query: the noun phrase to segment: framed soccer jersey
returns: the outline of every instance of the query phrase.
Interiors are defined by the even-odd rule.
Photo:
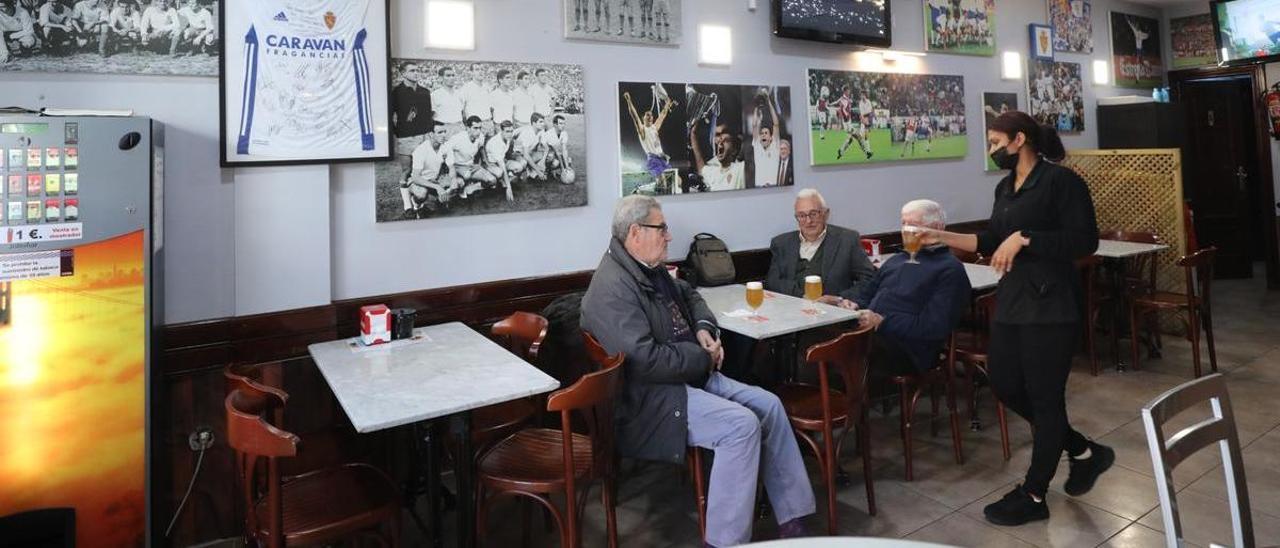
[[[221,134],[221,165],[228,167],[384,160],[391,158],[390,125],[388,0],[221,0],[219,27],[222,31],[220,64]]]

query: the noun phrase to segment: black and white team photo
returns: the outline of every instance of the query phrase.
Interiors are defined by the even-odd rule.
[[[393,161],[375,164],[377,222],[562,208],[587,205],[587,183],[583,75],[581,66],[526,63],[507,63],[393,59],[392,128],[396,143]]]
[[[0,70],[19,71],[113,73],[216,76],[218,71],[218,1],[209,0],[0,0]]]
[[[655,45],[678,45],[681,41],[682,0],[563,0],[564,14],[564,34],[566,38]]]

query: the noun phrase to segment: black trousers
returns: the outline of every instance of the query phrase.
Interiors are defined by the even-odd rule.
[[[1034,426],[1032,459],[1023,486],[1029,493],[1043,497],[1054,475],[1064,449],[1071,455],[1078,455],[1087,449],[1088,440],[1069,425],[1065,404],[1065,389],[1080,330],[1079,324],[1021,325],[995,322],[992,326],[989,353],[990,384],[997,397],[1008,407]]]

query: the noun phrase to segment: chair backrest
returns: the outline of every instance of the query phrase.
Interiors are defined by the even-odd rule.
[[[581,421],[585,425],[592,447],[592,465],[598,477],[613,476],[615,439],[614,434],[614,404],[622,378],[621,373],[624,356],[620,353],[608,358],[598,371],[585,374],[571,386],[557,391],[548,398],[547,411],[560,413],[565,484],[570,530],[576,533],[577,497],[575,482],[576,474],[573,443],[573,412],[577,412]]]
[[[1215,443],[1219,446],[1226,483],[1232,521],[1234,545],[1241,547],[1255,546],[1244,470],[1238,436],[1224,377],[1216,373],[1183,384],[1162,394],[1143,407],[1141,412],[1154,469],[1168,546],[1183,546],[1181,522],[1177,510],[1176,493],[1173,488],[1173,470],[1197,451]],[[1181,412],[1205,402],[1209,403],[1213,416],[1167,436],[1163,426]]]
[[[548,328],[548,321],[540,315],[522,311],[517,311],[506,318],[494,324],[491,328],[491,334],[497,337],[505,338],[509,350],[526,361],[533,363],[537,360],[539,349],[547,334]]]
[[[849,414],[850,424],[859,420],[864,407],[868,368],[868,358],[871,346],[872,328],[868,327],[842,333],[833,339],[813,345],[806,351],[806,361],[818,366],[824,420],[831,420],[829,396],[830,385],[829,378],[830,369],[834,367],[844,383],[844,394]]]
[[[281,497],[279,457],[295,457],[300,439],[296,435],[273,426],[267,422],[264,416],[284,406],[284,400],[274,393],[260,390],[250,385],[234,389],[225,399],[226,420],[228,443],[236,453],[236,464],[245,506],[245,533],[252,534],[259,529],[255,507],[259,486],[265,486],[265,495],[268,500],[268,529],[271,533],[271,545],[276,546],[282,544],[280,537],[283,526],[283,502]],[[267,463],[265,481],[258,476],[259,464],[263,459]]]
[[[1156,286],[1156,270],[1158,254],[1148,253],[1126,259],[1127,270],[1126,274],[1133,276],[1142,276],[1146,278],[1147,289],[1153,291]],[[1158,244],[1162,242],[1155,232],[1107,230],[1099,233],[1100,239],[1149,244]]]
[[[1208,310],[1210,305],[1212,280],[1213,276],[1213,263],[1217,249],[1213,245],[1177,259],[1177,265],[1184,268],[1185,272],[1187,296],[1195,296],[1195,299],[1189,299],[1190,306],[1201,308]]]
[[[590,332],[583,330],[582,337],[589,360],[595,366],[597,371],[604,369],[614,356],[609,355],[607,351],[603,346]],[[622,354],[620,353],[615,356],[621,358]]]
[[[281,366],[280,362],[252,363],[233,362],[224,367],[224,394],[229,396],[235,389],[243,387],[250,391],[268,392],[274,395],[280,400],[281,404],[274,407],[272,425],[280,427],[284,427],[283,411],[289,397],[288,393],[278,386],[279,380],[268,373],[271,367],[277,368]],[[278,377],[278,368],[275,376]]]
[[[1194,252],[1199,249],[1198,241],[1198,237],[1195,230],[1194,219],[1194,214],[1190,206],[1190,201],[1183,201],[1183,217],[1186,236],[1186,248],[1185,252],[1189,254]]]

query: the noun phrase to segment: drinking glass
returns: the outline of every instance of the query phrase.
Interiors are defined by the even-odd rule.
[[[763,286],[761,282],[748,282],[746,285],[746,291],[745,296],[748,307],[750,307],[753,315],[758,317],[758,308],[763,304],[764,296]]]
[[[909,260],[905,263],[912,264],[920,264],[916,259],[916,256],[921,247],[923,235],[923,230],[916,226],[902,226],[903,246],[904,250],[909,254]]]
[[[804,294],[804,298],[812,302],[818,301],[823,294],[823,290],[821,277],[816,275],[805,276]],[[810,306],[811,310],[813,308],[811,304]]]

